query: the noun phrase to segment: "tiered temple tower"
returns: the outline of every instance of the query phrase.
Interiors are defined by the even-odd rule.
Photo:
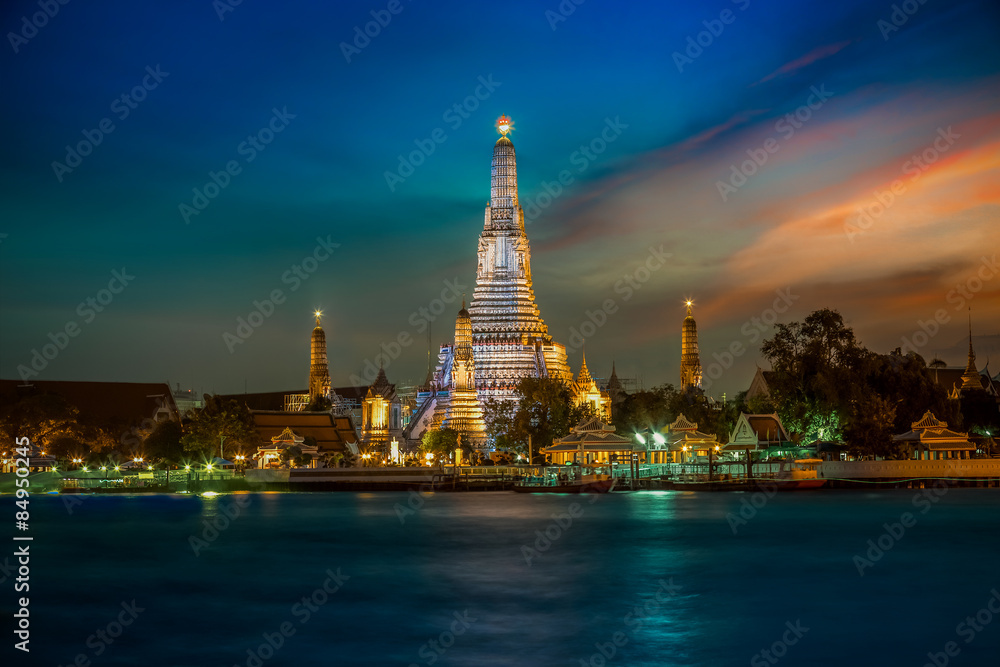
[[[311,337],[311,357],[309,381],[309,397],[310,401],[320,396],[329,397],[331,390],[331,383],[328,364],[326,339],[324,330],[321,325],[321,311],[315,311],[316,324]]]
[[[611,420],[611,399],[608,392],[600,390],[588,369],[584,352],[582,356],[582,366],[575,384],[575,394],[576,404],[582,406],[590,406],[596,416],[604,421]]]
[[[524,213],[519,204],[514,145],[506,135],[511,129],[510,119],[504,116],[496,124],[502,136],[493,147],[490,201],[485,210],[484,227],[479,239],[477,282],[470,308],[476,387],[480,398],[511,398],[517,382],[527,376],[546,376],[569,382],[574,380],[567,364],[565,347],[553,341],[539,313],[532,287],[529,244],[524,228]]]
[[[701,387],[702,371],[698,344],[696,323],[692,314],[692,301],[686,301],[687,313],[682,326],[682,354],[680,372],[680,391]]]
[[[456,319],[453,361],[451,367],[451,386],[448,400],[441,427],[457,430],[461,436],[461,444],[481,449],[486,443],[485,424],[476,389],[475,378],[475,364],[472,343],[473,338],[471,318],[464,301]]]
[[[962,376],[962,390],[977,389],[982,389],[982,383],[980,374],[976,367],[976,356],[973,348],[971,322],[971,310],[970,308],[969,321],[969,346],[967,364],[966,368]]]

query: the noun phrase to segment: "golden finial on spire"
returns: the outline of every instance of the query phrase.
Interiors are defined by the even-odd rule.
[[[501,115],[496,122],[496,128],[501,135],[505,136],[514,129],[512,119],[505,115]]]
[[[314,315],[316,320],[316,326],[321,326],[321,323],[322,311],[318,309],[314,311]]]

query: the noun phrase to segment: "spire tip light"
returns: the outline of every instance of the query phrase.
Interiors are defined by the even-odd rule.
[[[505,115],[503,115],[496,120],[496,128],[501,135],[505,136],[514,129],[512,119]]]

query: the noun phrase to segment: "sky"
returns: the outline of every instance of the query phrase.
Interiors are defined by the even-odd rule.
[[[990,2],[609,2],[294,2],[68,2],[45,15],[38,2],[6,2],[0,14],[3,89],[0,187],[0,377],[33,380],[165,381],[201,392],[304,390],[314,309],[322,309],[334,386],[366,383],[381,360],[391,382],[420,383],[426,374],[429,349],[452,339],[461,292],[472,293],[497,117],[513,117],[521,204],[527,213],[535,295],[552,337],[570,347],[569,364],[578,372],[583,346],[595,377],[617,373],[646,387],[678,380],[684,299],[694,299],[707,393],[732,395],[748,386],[774,322],[800,321],[817,308],[837,308],[865,346],[883,353],[899,347],[964,366],[970,308],[981,368],[992,351],[991,371],[1000,369],[1000,6]]]

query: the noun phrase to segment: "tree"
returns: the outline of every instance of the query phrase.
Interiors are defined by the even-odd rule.
[[[310,401],[305,410],[308,411],[325,412],[331,410],[333,406],[332,401],[324,395],[315,395]]]
[[[535,451],[552,444],[553,440],[567,435],[571,428],[588,416],[592,416],[594,411],[589,407],[574,406],[574,400],[567,385],[557,380],[550,378],[525,377],[520,380],[515,391],[518,407],[513,419],[511,434],[511,450],[520,453],[526,453],[529,435]]]
[[[575,406],[573,397],[566,383],[550,378],[525,377],[520,380],[515,390],[515,399],[511,401],[488,399],[484,403],[484,418],[487,432],[497,450],[507,450],[526,455],[529,437],[535,454],[542,447],[550,445],[554,439],[567,435],[570,429],[585,418],[594,415],[592,406]]]
[[[79,411],[62,397],[51,393],[33,390],[29,392],[6,396],[0,402],[0,432],[5,443],[14,443],[19,438],[28,437],[32,444],[44,450],[57,440],[63,439],[78,440],[82,433],[82,428],[78,420]]]
[[[892,401],[879,395],[869,388],[866,388],[862,399],[852,401],[850,419],[843,430],[844,437],[849,444],[848,451],[856,456],[872,456],[888,459],[906,458],[903,448],[892,440],[896,412],[896,408]]]
[[[514,401],[497,399],[491,397],[482,402],[483,414],[487,435],[496,449],[510,449],[515,447],[513,432],[514,428],[514,418],[517,411],[517,405]]]
[[[433,454],[436,460],[449,459],[458,445],[458,433],[455,429],[445,428],[444,429],[428,430],[423,437],[420,448],[422,452]]]
[[[158,423],[144,441],[143,445],[145,456],[154,461],[176,464],[181,463],[184,459],[185,450],[182,444],[183,430],[181,422],[173,420],[168,420]]]
[[[283,449],[280,454],[280,460],[282,464],[288,467],[292,467],[294,465],[298,465],[298,461],[301,460],[302,455],[302,451],[300,447],[296,445],[292,445]]]
[[[664,384],[648,390],[638,391],[628,395],[617,412],[612,415],[612,421],[620,435],[644,431],[648,428],[658,430],[670,423],[674,417],[669,406],[677,393],[672,384]]]
[[[852,400],[858,387],[864,384],[863,369],[868,351],[856,341],[853,330],[845,324],[841,315],[835,310],[824,309],[811,313],[802,323],[777,324],[774,336],[762,343],[761,351],[771,364],[773,371],[768,383],[773,403],[782,422],[800,440],[811,441],[821,437],[827,439],[838,438],[840,421],[850,413]]]
[[[184,434],[181,441],[184,449],[188,453],[210,459],[220,450],[220,438],[224,438],[224,448],[232,452],[251,449],[256,450],[259,440],[250,411],[246,406],[232,399],[205,395],[205,407],[192,411],[190,420],[184,427]]]
[[[961,413],[960,426],[968,432],[986,436],[1000,433],[1000,409],[994,397],[989,395],[984,389],[962,390],[960,403]]]

